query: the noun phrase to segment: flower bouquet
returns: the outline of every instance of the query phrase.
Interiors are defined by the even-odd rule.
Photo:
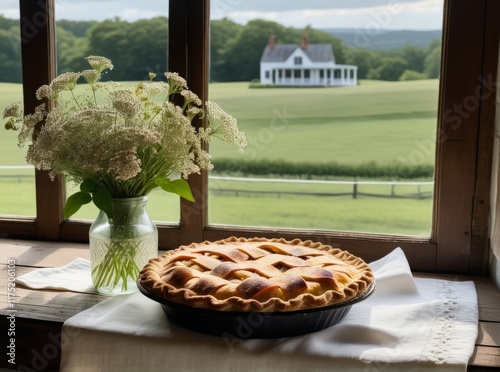
[[[88,56],[87,60],[91,68],[80,72],[66,72],[55,78],[50,84],[41,86],[36,92],[36,98],[51,100],[51,111],[47,110],[45,103],[39,104],[33,113],[25,115],[21,112],[19,102],[11,103],[4,109],[3,116],[6,121],[6,128],[19,131],[19,146],[29,144],[25,160],[40,170],[47,170],[52,180],[56,174],[65,175],[67,180],[79,185],[79,190],[67,198],[64,210],[65,218],[69,217],[79,210],[82,205],[92,202],[104,213],[112,225],[114,217],[113,199],[144,197],[157,187],[191,201],[195,200],[186,179],[189,175],[214,168],[203,144],[215,136],[242,150],[246,144],[245,136],[238,129],[236,120],[225,112],[215,102],[205,102],[204,106],[198,96],[187,88],[186,81],[176,73],[165,72],[166,81],[156,81],[156,75],[150,72],[149,81],[141,82],[130,88],[116,82],[102,82],[102,75],[113,69],[112,60],[98,56]],[[123,260],[121,253],[124,249],[123,244],[108,248],[105,260],[93,267],[93,277],[105,278],[102,284],[111,285],[119,278],[131,277],[136,278],[139,268]],[[192,122],[207,117],[207,127],[196,130]],[[133,250],[127,256],[134,257]]]

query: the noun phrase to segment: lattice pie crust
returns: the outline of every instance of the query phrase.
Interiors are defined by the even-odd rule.
[[[221,241],[196,243],[170,251],[157,258],[150,260],[140,273],[139,282],[142,287],[151,293],[172,302],[192,307],[226,311],[240,311],[281,312],[322,307],[339,303],[361,295],[374,280],[372,270],[363,260],[337,248],[310,241],[256,238],[250,239],[232,237]]]

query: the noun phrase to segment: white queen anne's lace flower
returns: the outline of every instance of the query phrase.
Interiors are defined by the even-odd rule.
[[[166,72],[165,75],[170,85],[171,85],[175,86],[174,90],[179,91],[183,89],[188,89],[186,80],[179,75],[178,73],[174,72]]]
[[[111,60],[105,57],[99,56],[94,56],[92,55],[86,58],[86,59],[90,66],[99,73],[102,73],[105,69],[109,69],[112,70],[114,66],[113,65]]]
[[[140,99],[132,90],[124,89],[114,91],[110,94],[112,106],[119,114],[123,115],[126,119],[132,118],[138,114],[141,110],[142,105]]]
[[[222,110],[218,104],[214,102],[209,101],[206,103],[208,120],[210,124],[208,135],[220,138],[229,144],[238,146],[242,152],[247,143],[245,135],[238,130],[236,119]]]
[[[43,85],[37,89],[36,93],[36,97],[39,101],[40,100],[44,98],[49,98],[51,95],[51,89],[49,85]]]
[[[4,108],[3,115],[3,117],[4,119],[10,117],[18,117],[20,114],[20,103],[18,102],[14,102],[9,104]]]
[[[77,81],[80,77],[80,73],[67,72],[60,75],[53,80],[49,86],[49,96],[57,97],[61,92],[66,91],[72,91],[76,87]]]
[[[109,160],[108,168],[108,172],[115,174],[116,180],[120,180],[125,181],[134,177],[141,171],[141,160],[137,156],[137,147],[132,148],[127,150],[119,151],[114,157]]]
[[[179,93],[184,97],[185,103],[185,105],[188,105],[193,104],[199,106],[201,106],[202,102],[198,96],[190,90],[184,89]]]
[[[211,157],[204,149],[203,142],[214,136],[241,148],[247,143],[243,134],[238,131],[236,120],[214,103],[206,103],[207,113],[203,111],[201,99],[187,88],[187,81],[176,73],[170,72],[165,73],[167,81],[153,81],[157,75],[149,74],[150,81],[141,82],[131,89],[115,82],[100,82],[104,70],[114,68],[110,59],[90,55],[87,60],[92,69],[61,74],[50,83],[39,88],[36,93],[36,98],[58,101],[48,113],[42,103],[33,113],[23,116],[18,103],[8,104],[3,113],[9,129],[19,130],[19,144],[29,143],[27,161],[38,169],[47,170],[52,178],[61,173],[77,184],[89,180],[107,189],[112,197],[119,198],[145,195],[158,186],[157,179],[165,179],[175,173],[187,178],[190,174],[212,169]],[[195,129],[192,122],[207,115],[207,129]],[[82,80],[88,84],[77,84]],[[44,121],[42,126],[36,125]]]

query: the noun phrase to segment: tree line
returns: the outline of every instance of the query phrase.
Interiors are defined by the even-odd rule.
[[[405,164],[401,162],[395,162],[388,164],[380,164],[374,161],[358,164],[346,164],[335,162],[320,163],[302,162],[295,162],[283,160],[272,160],[266,159],[260,160],[242,161],[239,159],[222,158],[213,160],[215,174],[239,174],[243,176],[268,176],[300,178],[309,179],[319,178],[321,179],[333,176],[350,178],[395,180],[408,179],[432,179],[434,172],[434,164]]]
[[[244,25],[238,24],[228,19],[211,21],[210,68],[210,79],[214,82],[251,81],[259,78],[260,59],[270,34],[274,34],[278,43],[289,43],[298,44],[301,37],[306,34],[310,43],[330,43],[334,51],[336,63],[357,65],[359,79],[400,80],[412,80],[438,77],[440,62],[440,41],[436,40],[427,47],[408,46],[396,50],[374,51],[358,48],[349,47],[333,35],[311,27],[301,28],[286,27],[276,22],[261,20],[253,20]],[[89,55],[103,55],[114,61],[115,67],[112,73],[112,80],[121,81],[147,80],[149,71],[161,74],[168,69],[168,20],[165,16],[129,22],[116,18],[103,21],[75,21],[61,20],[56,23],[57,54],[58,72],[77,71],[88,68],[85,57]],[[0,16],[0,82],[22,82],[20,50],[19,21]]]

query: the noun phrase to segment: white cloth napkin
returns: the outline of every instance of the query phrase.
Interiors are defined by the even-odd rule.
[[[56,268],[44,268],[38,269],[23,275],[16,278],[16,283],[32,289],[46,289],[63,290],[86,293],[97,293],[92,284],[90,272],[90,264],[87,259],[77,258],[65,266]]]
[[[265,340],[247,340],[206,335],[181,328],[168,320],[160,305],[139,293],[111,298],[69,319],[63,326],[61,371],[84,371],[305,371],[314,370],[345,371],[377,371],[381,370],[422,371],[431,369],[465,371],[469,359],[473,352],[478,329],[477,299],[474,284],[470,282],[454,282],[430,279],[414,279],[403,251],[399,248],[372,265],[377,283],[375,291],[368,299],[354,305],[344,319],[335,326],[305,336]]]

